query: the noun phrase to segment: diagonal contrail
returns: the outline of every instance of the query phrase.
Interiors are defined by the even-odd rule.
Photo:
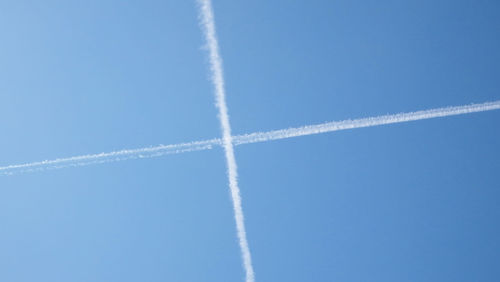
[[[498,101],[459,106],[447,107],[411,112],[348,120],[329,122],[313,125],[309,125],[301,127],[238,135],[233,136],[233,144],[238,145],[270,141],[275,140],[344,130],[421,120],[442,117],[488,111],[500,109],[500,99]],[[17,173],[22,173],[81,166],[100,163],[105,163],[133,159],[157,157],[169,154],[173,154],[211,149],[216,146],[223,146],[222,139],[210,139],[201,141],[168,145],[161,145],[135,149],[131,149],[104,153],[85,155],[21,164],[0,167],[0,175],[9,175]]]
[[[214,145],[220,145],[220,139],[209,139],[211,140],[198,141],[168,145],[162,145],[147,147],[136,149],[128,149],[104,153],[83,155],[65,158],[61,158],[50,160],[5,166],[0,168],[0,174],[9,175],[19,173],[23,173],[40,171],[70,167],[86,166],[87,165],[112,162],[134,159],[148,158],[157,157],[169,154],[175,154],[194,151],[212,149]]]
[[[219,51],[218,43],[215,28],[215,24],[212,6],[210,0],[198,0],[201,23],[209,51],[209,55],[210,67],[212,75],[212,81],[215,91],[216,105],[219,111],[218,115],[222,132],[222,143],[225,153],[229,184],[232,200],[238,238],[242,256],[243,264],[246,274],[246,282],[252,282],[255,280],[250,251],[247,240],[240,194],[237,177],[237,166],[235,158],[227,105],[226,104],[224,82],[222,60]]]
[[[350,129],[369,127],[388,124],[399,123],[427,119],[487,111],[500,109],[500,100],[497,101],[460,106],[455,106],[431,109],[413,112],[402,113],[372,117],[350,120],[328,122],[320,124],[306,126],[265,132],[258,132],[236,136],[232,137],[235,145],[268,141],[321,133]]]

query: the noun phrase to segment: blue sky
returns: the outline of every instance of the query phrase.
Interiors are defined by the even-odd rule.
[[[500,274],[500,216],[498,178],[500,152],[499,111],[331,133],[235,147],[245,216],[257,281],[494,281]],[[339,120],[500,99],[499,4],[492,1],[242,1],[213,0],[227,87],[227,100],[233,133],[238,134]],[[0,48],[0,129],[2,133],[0,166],[91,153],[205,139],[221,136],[195,1],[145,1],[130,3],[111,1],[1,1],[0,8],[1,43]],[[222,149],[147,159],[0,177],[0,281],[242,281],[244,276],[237,242]]]

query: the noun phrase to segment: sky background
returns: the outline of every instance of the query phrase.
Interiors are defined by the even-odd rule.
[[[497,281],[500,274],[500,130],[500,111],[481,113],[315,135],[236,147],[245,217],[257,281]],[[244,1],[212,0],[225,71],[227,99],[233,134],[239,134],[354,118],[448,106],[500,100],[500,68],[500,3],[496,1],[319,1]],[[123,149],[207,139],[221,135],[195,1],[0,1],[0,155],[0,166]],[[236,236],[222,148],[147,159],[0,177],[0,281],[24,282],[93,281],[243,281],[244,276]]]

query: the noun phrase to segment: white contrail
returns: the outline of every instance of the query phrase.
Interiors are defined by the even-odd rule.
[[[131,159],[148,158],[161,156],[169,154],[173,154],[203,150],[212,149],[214,145],[220,145],[220,139],[209,139],[211,140],[196,141],[187,143],[183,143],[168,145],[161,145],[136,149],[128,149],[104,153],[83,155],[65,158],[61,158],[36,162],[0,167],[0,174],[9,175],[21,173],[40,171],[51,169],[58,169],[68,167],[84,166],[94,164],[121,161]]]
[[[467,105],[439,108],[420,111],[403,113],[349,120],[337,121],[294,128],[253,133],[233,136],[233,144],[238,145],[261,142],[322,133],[351,129],[420,120],[479,112],[495,110],[500,109],[500,100],[498,101]],[[105,153],[78,156],[21,164],[0,167],[0,175],[8,175],[17,173],[41,171],[49,169],[56,169],[102,163],[112,162],[132,159],[158,157],[164,155],[211,149],[216,146],[223,146],[222,139],[210,139],[199,141],[168,145],[161,145],[136,149],[131,149]]]
[[[260,142],[301,136],[343,130],[397,123],[449,116],[500,109],[500,100],[497,101],[460,106],[454,106],[411,112],[372,117],[350,120],[328,122],[320,124],[265,132],[259,132],[235,136],[232,138],[235,145]]]
[[[237,173],[237,168],[234,151],[228,112],[225,95],[222,61],[219,51],[212,5],[210,0],[198,0],[201,23],[209,53],[210,68],[212,75],[212,81],[215,91],[216,105],[219,111],[218,115],[222,132],[222,143],[225,153],[229,184],[232,200],[238,238],[242,256],[243,264],[246,274],[246,282],[252,282],[255,280],[250,251],[247,240],[244,222],[244,218],[241,201],[240,190],[238,186]]]

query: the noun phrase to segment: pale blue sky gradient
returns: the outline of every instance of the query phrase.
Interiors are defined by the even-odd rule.
[[[500,195],[498,173],[500,169],[500,111],[467,115],[331,133],[236,147],[244,210],[257,281],[496,281],[500,275]],[[233,135],[331,121],[448,106],[500,100],[500,42],[500,4],[495,1],[243,1],[213,0],[216,20],[227,85],[227,99]],[[0,131],[1,166],[92,153],[220,137],[220,132],[195,1],[24,1],[0,1]],[[219,149],[147,159],[0,177],[0,281],[32,282],[82,281],[244,281],[228,189],[223,151]]]

